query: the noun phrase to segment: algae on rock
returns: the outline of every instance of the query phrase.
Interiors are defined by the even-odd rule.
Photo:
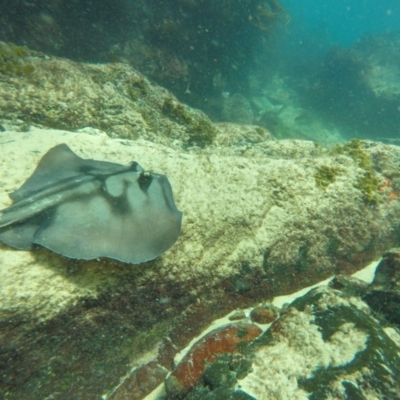
[[[34,70],[34,66],[29,62],[29,56],[33,53],[25,46],[17,46],[12,43],[8,43],[0,42],[0,73],[20,75],[27,75],[31,74]]]
[[[187,147],[195,145],[203,147],[213,144],[218,131],[205,114],[182,104],[163,88],[151,83],[141,74],[126,64],[80,64],[69,60],[49,57],[36,57],[37,53],[32,52],[26,48],[0,42],[0,71],[3,75],[0,84],[0,118],[3,125],[14,127],[20,127],[25,124],[52,128],[74,130],[89,126],[106,132],[109,136],[130,139],[141,138],[168,145],[174,144]]]
[[[314,176],[317,186],[324,190],[332,183],[335,182],[337,176],[341,171],[342,170],[338,167],[330,167],[326,165],[321,165],[323,166],[317,167],[317,171]]]
[[[352,158],[364,172],[358,177],[354,187],[360,190],[363,195],[366,202],[370,204],[376,204],[379,199],[378,190],[381,180],[374,169],[370,155],[363,150],[363,142],[358,139],[354,139],[344,144],[338,145],[332,150],[332,154],[344,154]]]

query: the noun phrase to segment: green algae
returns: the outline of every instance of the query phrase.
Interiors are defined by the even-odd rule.
[[[338,145],[333,148],[332,153],[335,154],[344,154],[350,156],[357,164],[361,168],[367,170],[372,168],[372,164],[370,156],[363,150],[362,145],[362,141],[358,139],[352,139],[352,140],[342,145]]]
[[[357,178],[356,182],[354,185],[363,195],[366,202],[370,204],[376,204],[379,198],[378,191],[380,180],[374,169],[370,155],[363,150],[362,140],[357,139],[353,139],[350,141],[342,145],[338,145],[333,148],[331,152],[333,154],[341,154],[346,155],[352,158],[360,168],[364,170],[363,174]]]
[[[337,175],[343,170],[339,167],[331,167],[326,165],[322,165],[322,166],[317,167],[317,170],[314,176],[316,183],[318,187],[324,190],[326,190],[330,184],[336,181],[336,179]]]
[[[164,100],[162,107],[162,112],[169,117],[182,124],[186,127],[186,132],[188,135],[188,145],[191,146],[196,145],[200,147],[204,147],[213,143],[217,134],[216,130],[210,121],[204,117],[196,117],[190,113],[185,105],[176,101],[172,98],[169,97]]]
[[[257,134],[261,137],[263,137],[267,132],[268,131],[264,128],[259,126],[255,126],[255,130]]]
[[[172,98],[168,97],[164,100],[163,104],[162,109],[165,114],[172,117],[178,121],[185,124],[191,124],[193,119],[187,109],[183,104],[176,101]]]
[[[34,72],[35,68],[31,63],[27,62],[27,58],[31,53],[29,49],[25,46],[17,46],[11,43],[6,43],[0,42],[0,72],[2,73],[14,75],[29,75]]]
[[[379,178],[374,171],[366,171],[362,176],[358,178],[355,187],[357,188],[362,192],[367,203],[374,204],[378,203],[378,195],[377,191],[379,187],[380,182]]]
[[[147,94],[148,90],[148,88],[144,79],[138,79],[130,84],[127,88],[126,91],[127,94],[132,101],[135,101],[141,98]]]

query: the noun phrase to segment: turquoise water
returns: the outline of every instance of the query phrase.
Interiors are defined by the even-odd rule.
[[[316,34],[321,30],[325,30],[332,44],[344,46],[350,46],[361,37],[365,35],[372,35],[381,34],[391,30],[395,31],[399,31],[400,27],[400,2],[393,0],[383,0],[379,1],[367,0],[347,0],[329,1],[325,2],[316,0],[301,1],[291,0],[282,0],[281,2],[289,11],[292,16],[293,22],[297,22],[304,27],[306,33],[312,36]]]

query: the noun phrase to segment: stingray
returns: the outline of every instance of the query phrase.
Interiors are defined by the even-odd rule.
[[[182,214],[175,205],[171,186],[166,176],[146,171],[135,161],[128,165],[80,158],[65,144],[61,144],[51,149],[44,155],[33,173],[21,187],[9,195],[14,203],[9,207],[0,211],[0,241],[16,249],[30,250],[37,244],[69,258],[87,260],[104,257],[128,263],[137,264],[154,259],[163,253],[175,243],[180,233],[181,228]]]

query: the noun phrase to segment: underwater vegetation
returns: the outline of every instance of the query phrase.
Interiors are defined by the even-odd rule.
[[[265,2],[257,1],[248,1],[249,12],[248,17],[249,22],[258,28],[263,31],[267,31],[271,29],[279,18],[281,18],[284,13],[284,9],[277,0],[266,0]],[[284,17],[288,18],[287,13]]]
[[[331,150],[331,154],[344,154],[352,158],[364,172],[358,178],[355,187],[361,191],[366,202],[372,204],[376,204],[379,198],[378,191],[381,184],[381,180],[376,173],[372,164],[371,156],[363,150],[361,140],[357,139],[354,139],[342,145],[337,145]],[[332,183],[335,182],[337,175],[343,170],[339,167],[334,167],[323,165],[318,167],[314,176],[317,186],[324,190]]]
[[[337,145],[332,151],[333,153],[349,155],[364,172],[357,180],[356,186],[362,193],[366,202],[372,204],[376,204],[378,201],[378,190],[381,180],[376,173],[373,167],[371,157],[362,149],[362,140],[354,139],[342,145]],[[324,178],[329,180],[329,174],[326,173]]]
[[[209,120],[205,118],[194,118],[192,114],[190,114],[187,108],[184,104],[178,102],[171,98],[167,97],[164,101],[162,108],[163,112],[169,117],[174,119],[185,126],[188,137],[188,146],[195,145],[202,147],[212,144],[217,134],[217,132],[215,128]]]
[[[400,115],[398,108],[400,97],[400,87],[399,83],[400,71],[399,63],[400,57],[400,38],[395,34],[385,34],[385,35],[365,37],[357,42],[353,47],[347,48],[334,47],[328,52],[322,64],[315,70],[309,73],[308,79],[310,83],[302,97],[304,104],[311,105],[313,109],[327,121],[340,127],[348,136],[373,139],[390,138],[397,138],[400,121]]]
[[[331,167],[326,165],[322,165],[317,168],[317,171],[314,176],[317,186],[324,190],[332,183],[336,181],[336,177],[341,170],[339,167]]]
[[[30,63],[28,58],[31,54],[31,51],[25,46],[18,46],[12,43],[8,43],[0,42],[0,73],[3,73],[19,75],[27,75],[31,74],[34,70],[34,66]]]

